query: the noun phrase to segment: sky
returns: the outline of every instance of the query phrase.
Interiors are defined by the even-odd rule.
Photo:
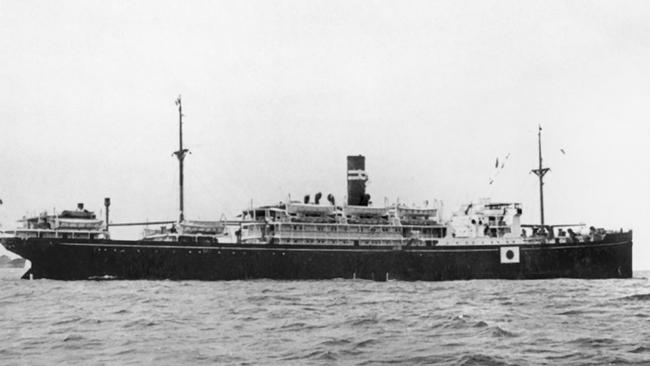
[[[72,208],[79,202],[100,213],[104,197],[112,197],[111,219],[116,222],[175,219],[178,214],[178,166],[172,154],[178,147],[178,117],[174,99],[183,95],[185,144],[193,153],[186,158],[186,218],[203,219],[231,217],[252,204],[272,204],[320,191],[334,194],[341,203],[346,191],[345,156],[364,154],[370,182],[368,189],[375,203],[442,200],[447,216],[464,203],[490,196],[495,201],[522,202],[525,223],[539,222],[538,181],[529,171],[537,166],[537,125],[542,125],[544,164],[551,168],[545,183],[545,216],[548,223],[585,223],[599,227],[634,229],[634,270],[650,269],[649,163],[650,149],[650,2],[644,1],[154,1],[0,1],[0,200],[0,224],[9,229],[22,215]],[[510,156],[493,182],[495,159]],[[114,236],[135,234],[122,228]]]

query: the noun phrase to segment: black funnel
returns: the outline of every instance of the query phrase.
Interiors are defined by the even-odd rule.
[[[367,206],[368,202],[365,198],[366,194],[366,183],[368,179],[365,169],[365,157],[361,155],[355,156],[347,156],[347,171],[348,205],[352,205]]]

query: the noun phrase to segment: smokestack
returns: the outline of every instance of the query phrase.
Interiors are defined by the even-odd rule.
[[[84,203],[79,203],[77,204],[77,208],[79,211],[83,211],[84,209]]]
[[[347,156],[347,171],[348,205],[352,205],[367,206],[368,202],[365,198],[366,194],[366,183],[368,179],[365,169],[365,157],[361,155],[355,156]]]
[[[106,231],[110,230],[109,229],[109,215],[110,199],[109,197],[105,197],[104,199],[105,213],[105,223]]]

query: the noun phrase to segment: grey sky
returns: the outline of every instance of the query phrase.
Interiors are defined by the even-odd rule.
[[[536,124],[544,125],[545,160],[552,169],[546,184],[547,221],[558,223],[582,222],[612,228],[635,228],[635,269],[650,268],[648,197],[650,70],[650,4],[646,1],[536,1],[288,1],[212,2],[0,1],[0,153],[0,199],[0,217],[4,226],[28,212],[74,207],[78,201],[99,212],[104,195],[113,197],[112,216],[115,221],[176,218],[177,212],[177,161],[170,155],[177,147],[177,117],[173,100],[182,93],[186,115],[186,144],[193,152],[187,159],[186,216],[205,219],[234,214],[253,199],[255,203],[271,203],[319,191],[334,193],[340,202],[345,192],[345,155],[365,153],[374,202],[383,203],[384,197],[417,203],[435,198],[443,200],[448,213],[464,202],[488,196],[496,200],[524,202],[524,222],[538,222],[537,181],[528,171],[536,166]],[[503,171],[490,186],[495,157],[511,154]]]

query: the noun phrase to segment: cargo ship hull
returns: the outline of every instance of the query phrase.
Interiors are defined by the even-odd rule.
[[[161,279],[184,280],[230,280],[263,279],[296,280],[346,278],[350,279],[428,281],[483,279],[610,278],[632,278],[632,232],[608,234],[602,241],[558,244],[467,245],[420,247],[373,247],[296,245],[208,244],[165,242],[63,239],[5,238],[1,241],[7,249],[31,261],[32,267],[23,278],[44,278],[64,280],[91,279]],[[503,255],[507,248],[509,258]]]

